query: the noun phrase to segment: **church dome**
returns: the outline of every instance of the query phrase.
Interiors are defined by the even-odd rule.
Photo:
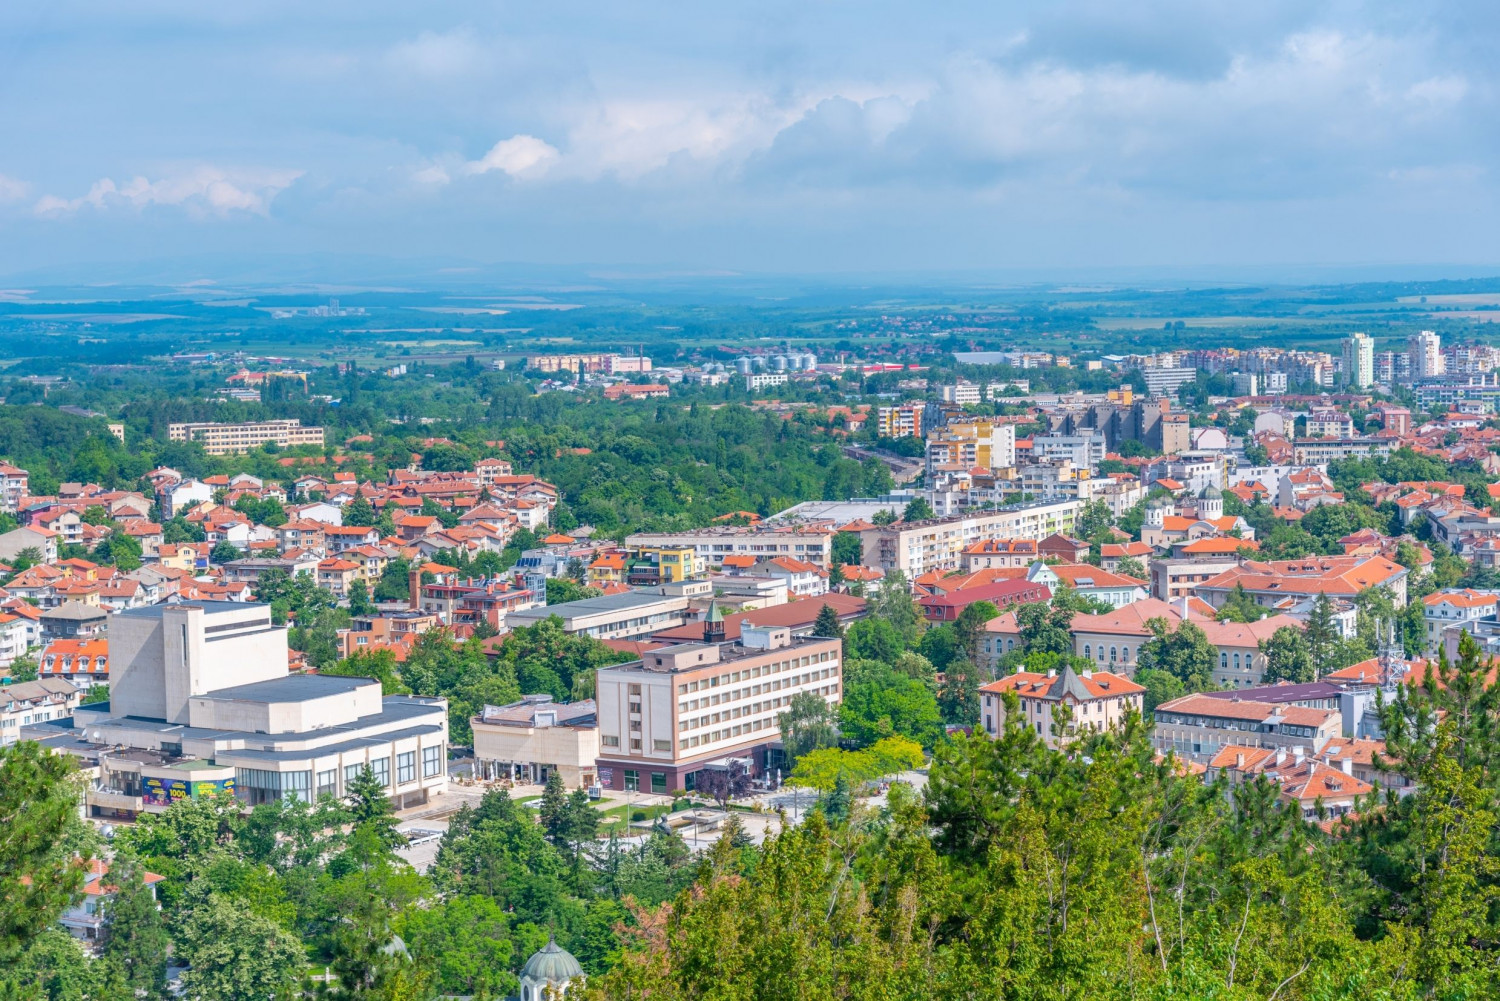
[[[558,984],[581,978],[583,974],[582,967],[573,955],[560,947],[554,939],[549,938],[548,944],[530,957],[520,971],[520,976],[523,980],[542,981],[552,984]]]
[[[1222,500],[1222,493],[1220,489],[1210,484],[1203,489],[1199,495],[1200,499]]]

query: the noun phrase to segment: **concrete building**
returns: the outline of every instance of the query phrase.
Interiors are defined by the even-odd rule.
[[[979,404],[982,398],[982,391],[979,385],[962,381],[940,387],[939,392],[940,399],[944,402],[952,403],[962,406]]]
[[[787,372],[751,372],[744,375],[746,390],[752,392],[767,388],[787,384],[789,377]]]
[[[42,556],[40,562],[50,563],[57,561],[59,536],[55,532],[22,526],[0,535],[0,560],[9,562],[15,560],[18,555],[27,550],[34,550]]]
[[[758,559],[787,556],[813,563],[825,569],[829,566],[834,532],[831,527],[790,524],[765,526],[724,526],[675,532],[637,532],[626,537],[624,545],[633,550],[667,549],[672,550],[692,549],[703,561],[703,565],[710,568],[722,566],[725,557],[732,555],[748,555]]]
[[[1354,389],[1366,389],[1375,382],[1375,355],[1373,338],[1362,332],[1355,332],[1343,342],[1342,368],[1345,384]]]
[[[910,579],[932,570],[957,570],[963,568],[966,549],[986,539],[1044,539],[1053,534],[1070,532],[1080,504],[1077,500],[1056,500],[1015,506],[993,511],[976,512],[918,522],[899,522],[884,526],[870,526],[859,531],[864,564],[887,571],[899,569]]]
[[[1160,753],[1174,752],[1181,759],[1207,763],[1226,746],[1232,745],[1253,748],[1299,748],[1309,756],[1318,752],[1328,740],[1342,736],[1342,714],[1336,710],[1217,698],[1197,693],[1169,701],[1156,708],[1153,744]]]
[[[774,745],[780,740],[778,719],[796,693],[811,692],[836,705],[842,697],[842,641],[836,638],[795,637],[787,627],[741,628],[739,642],[723,641],[723,624],[713,607],[703,625],[703,640],[651,651],[640,661],[598,669],[596,681],[600,742],[598,781],[607,788],[663,794],[695,788],[697,772],[739,758],[755,774],[776,767]]]
[[[544,784],[555,770],[568,788],[584,788],[595,784],[595,764],[600,751],[596,704],[592,699],[571,703],[554,703],[549,694],[527,695],[521,701],[503,706],[485,705],[480,715],[471,719],[477,775],[485,780],[504,779],[525,783]]]
[[[1408,353],[1410,360],[1410,373],[1412,378],[1418,380],[1442,376],[1445,372],[1445,361],[1441,345],[1441,338],[1435,331],[1421,331],[1408,339]]]
[[[510,630],[532,625],[554,616],[561,618],[565,633],[586,635],[598,639],[625,639],[647,635],[686,623],[692,598],[711,595],[712,589],[708,582],[691,582],[640,589],[546,606],[540,606],[512,611],[507,614],[506,623]]]
[[[314,426],[305,428],[298,420],[287,419],[239,424],[213,423],[171,423],[168,428],[170,441],[197,441],[209,455],[243,454],[269,442],[285,447],[311,445],[321,448],[325,445],[324,428]]]
[[[382,695],[378,679],[288,673],[286,628],[273,625],[266,604],[206,601],[126,610],[112,617],[109,632],[112,660],[111,700],[76,707],[70,724],[37,727],[25,735],[97,764],[100,779],[85,798],[92,815],[133,817],[144,811],[160,811],[179,798],[233,794],[249,805],[292,797],[343,796],[351,781],[368,765],[399,808],[418,804],[447,788],[447,704],[446,699]]]
[[[1059,673],[1019,672],[981,686],[981,723],[986,733],[996,737],[1005,727],[1004,692],[1014,691],[1018,698],[1022,722],[1039,736],[1048,747],[1059,748],[1090,731],[1104,731],[1121,725],[1129,711],[1140,712],[1145,688],[1122,676],[1100,671],[1077,672],[1068,665]],[[1068,720],[1064,722],[1060,710],[1066,707]]]
[[[919,404],[893,407],[886,406],[877,408],[877,430],[880,437],[895,438],[921,436],[923,432],[923,421],[924,407]]]

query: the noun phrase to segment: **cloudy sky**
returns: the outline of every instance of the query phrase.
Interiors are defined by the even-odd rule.
[[[1491,0],[1376,3],[1116,0],[724,3],[270,0],[237,4],[146,0],[25,0],[0,7],[0,269],[203,254],[331,253],[782,272],[1319,265],[1500,265],[1500,5]]]

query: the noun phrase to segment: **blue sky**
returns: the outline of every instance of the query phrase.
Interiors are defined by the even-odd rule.
[[[332,253],[766,272],[1149,267],[1242,268],[1271,265],[1500,265],[1499,3],[1465,0],[1443,3],[1140,2],[714,3],[474,3],[319,0],[231,3],[28,1],[0,5],[0,269],[211,254]]]

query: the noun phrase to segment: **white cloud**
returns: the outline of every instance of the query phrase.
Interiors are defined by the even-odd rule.
[[[0,204],[19,201],[25,198],[29,191],[29,185],[22,181],[0,173]]]
[[[495,144],[482,159],[466,164],[467,173],[482,174],[498,170],[513,177],[534,177],[545,173],[559,157],[559,151],[552,145],[534,136],[523,134],[518,134]]]
[[[42,196],[35,205],[36,214],[47,216],[69,214],[88,208],[102,211],[113,207],[182,206],[192,214],[222,217],[238,213],[267,214],[271,201],[302,175],[302,171],[249,168],[225,168],[201,166],[153,181],[141,175],[119,184],[112,177],[95,181],[86,194],[70,199],[50,194]]]

